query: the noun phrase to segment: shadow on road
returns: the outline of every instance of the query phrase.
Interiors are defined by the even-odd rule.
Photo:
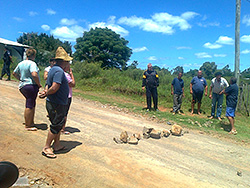
[[[63,154],[67,153],[73,149],[80,145],[82,145],[82,143],[77,141],[67,141],[61,140],[60,142],[62,146],[65,146],[65,149],[63,150],[57,151],[53,153],[57,154]]]
[[[70,133],[80,132],[81,131],[77,128],[71,127],[65,127],[65,131],[68,131]]]
[[[48,129],[48,125],[44,123],[40,123],[42,124],[35,124],[35,127],[38,129],[43,130],[47,130]]]

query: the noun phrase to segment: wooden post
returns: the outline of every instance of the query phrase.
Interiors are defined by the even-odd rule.
[[[235,26],[235,78],[237,78],[237,84],[239,87],[240,79],[239,81],[240,75],[239,67],[240,65],[240,22],[241,6],[241,0],[236,0],[236,18],[235,23],[236,21]]]

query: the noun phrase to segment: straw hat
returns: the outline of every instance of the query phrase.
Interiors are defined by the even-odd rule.
[[[55,59],[61,59],[65,61],[71,61],[73,58],[68,55],[67,52],[62,48],[64,47],[58,47],[57,51],[56,49],[56,54]]]

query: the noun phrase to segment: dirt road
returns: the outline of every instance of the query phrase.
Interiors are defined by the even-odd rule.
[[[49,126],[49,122],[46,117],[45,100],[37,99],[37,104],[35,122],[39,130],[35,132],[31,132],[25,131],[23,123],[24,99],[17,89],[17,83],[13,81],[9,82],[0,79],[0,161],[5,160],[13,162],[19,167],[21,176],[27,175],[32,183],[46,183],[53,187],[126,187],[214,187],[250,187],[250,159],[249,157],[250,149],[245,147],[204,135],[191,131],[183,136],[179,137],[171,136],[167,138],[155,139],[146,139],[140,140],[138,145],[120,144],[115,144],[112,137],[118,137],[123,130],[127,130],[129,134],[137,132],[141,133],[144,126],[159,129],[171,128],[165,123],[158,123],[148,120],[140,116],[117,111],[107,106],[75,97],[74,96],[67,124],[70,135],[62,135],[62,144],[70,149],[65,152],[57,154],[57,159],[48,159],[40,154],[44,145]],[[237,171],[241,171],[241,176],[237,175]]]

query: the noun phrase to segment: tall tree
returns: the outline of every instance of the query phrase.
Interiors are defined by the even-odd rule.
[[[22,44],[28,45],[36,49],[37,51],[37,55],[35,60],[38,65],[42,65],[44,66],[48,64],[50,58],[55,56],[55,52],[58,47],[61,46],[66,50],[66,52],[72,55],[72,53],[71,44],[67,41],[63,42],[58,39],[55,39],[52,35],[50,36],[44,33],[41,33],[39,36],[38,33],[30,32],[32,33],[23,33],[23,35],[18,38],[17,41],[18,42]]]
[[[182,66],[178,66],[176,67],[171,71],[173,71],[173,75],[176,75],[180,72],[182,72],[183,74],[184,70]]]
[[[202,69],[203,75],[206,79],[212,79],[216,70],[217,70],[217,64],[216,66],[215,62],[210,62],[212,63],[208,62],[205,62],[200,68],[201,71]]]
[[[75,47],[76,51],[74,55],[75,60],[84,61],[88,63],[99,62],[102,68],[118,68],[123,69],[125,68],[130,57],[133,51],[128,47],[127,48],[128,41],[121,37],[113,31],[107,28],[94,28],[96,29],[91,28],[88,32],[84,32],[82,37],[77,38]]]

